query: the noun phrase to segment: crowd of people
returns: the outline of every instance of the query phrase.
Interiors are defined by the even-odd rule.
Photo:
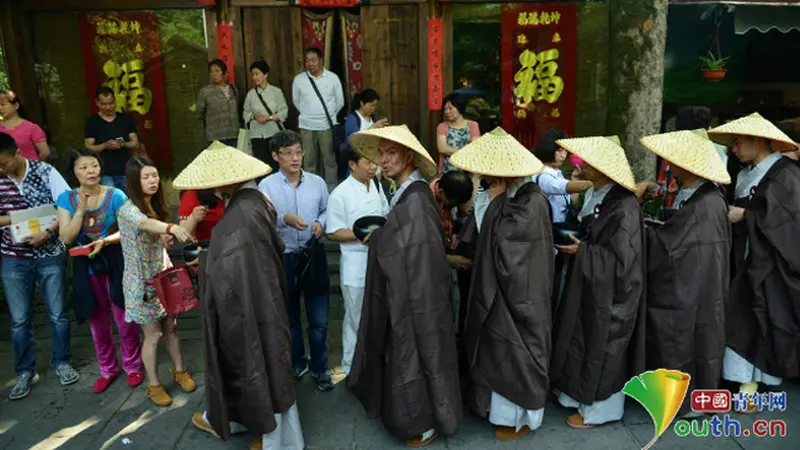
[[[356,96],[344,125],[345,143],[334,149],[335,114],[344,106],[338,77],[323,68],[319,50],[305,52],[306,70],[294,79],[292,99],[300,113],[299,132],[285,129],[287,106],[281,90],[267,83],[269,65],[259,60],[250,67],[255,87],[245,97],[243,117],[251,132],[253,157],[236,148],[240,116],[236,88],[226,82],[224,62],[209,63],[211,84],[200,91],[196,108],[210,143],[172,182],[183,193],[176,223],[171,220],[157,166],[142,152],[132,120],[116,112],[114,92],[102,86],[96,93],[98,112],[86,121],[84,147],[69,152],[66,179],[46,161],[49,151],[41,129],[14,114],[21,107],[11,92],[0,97],[0,214],[3,291],[10,310],[17,382],[8,395],[13,401],[27,397],[37,379],[32,323],[34,286],[40,286],[53,329],[52,365],[62,385],[74,384],[81,375],[70,365],[70,319],[66,299],[66,246],[89,249],[86,255],[72,257],[72,305],[78,322],[89,322],[100,371],[92,390],[102,394],[123,371],[131,388],[147,381],[146,395],[156,406],[173,402],[158,373],[157,346],[164,341],[176,387],[188,393],[198,388],[183,360],[175,316],[169,315],[150,280],[172,266],[167,250],[177,241],[201,245],[198,287],[204,327],[206,404],[190,418],[195,427],[220,438],[246,431],[258,436],[250,448],[304,448],[294,384],[309,373],[322,393],[346,383],[372,418],[380,417],[389,434],[417,448],[458,430],[465,408],[493,423],[497,440],[517,439],[543,426],[545,402],[552,394],[561,406],[575,410],[566,423],[579,430],[623,419],[625,382],[646,370],[673,369],[690,374],[690,389],[715,389],[724,378],[749,395],[800,374],[800,323],[795,304],[800,295],[799,250],[793,238],[800,230],[798,144],[757,113],[712,129],[707,108],[687,108],[678,114],[676,131],[641,138],[644,146],[658,156],[658,181],[637,183],[617,136],[572,137],[557,129],[545,131],[531,150],[500,128],[481,136],[476,123],[463,118],[464,101],[457,96],[445,97],[445,121],[437,128],[438,163],[405,125],[393,125],[375,115],[379,94],[368,88]],[[341,245],[340,282],[344,306],[341,361],[330,368],[327,341],[331,283],[324,239]],[[11,212],[55,204],[59,220],[20,243],[8,231]],[[121,368],[112,331],[112,318],[120,335]],[[645,218],[643,208],[657,202],[658,217]],[[695,419],[686,399],[679,414]],[[301,301],[305,303],[308,328],[303,330]]]

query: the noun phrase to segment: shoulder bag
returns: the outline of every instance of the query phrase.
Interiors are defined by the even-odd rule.
[[[258,92],[257,88],[255,88],[255,92],[260,101],[262,105],[270,116],[273,116],[274,114],[265,101],[260,93]],[[277,125],[280,131],[284,131],[285,129],[283,125],[280,121],[274,123],[278,124]],[[326,113],[327,115],[327,110]]]
[[[307,76],[318,98],[321,103],[332,132],[334,150],[338,153],[346,143],[344,126],[341,124],[334,125],[333,121],[322,96],[313,78],[307,73]]]
[[[199,300],[197,294],[197,288],[196,273],[184,264],[180,264],[165,270],[159,273],[146,282],[146,285],[155,287],[156,295],[169,316],[174,316],[195,309],[199,304]]]

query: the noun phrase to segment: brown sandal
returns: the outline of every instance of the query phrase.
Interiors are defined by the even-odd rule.
[[[508,427],[496,426],[495,436],[497,440],[515,440],[520,438],[531,432],[530,428],[528,426],[524,426],[517,432],[515,427]]]
[[[590,429],[595,427],[595,425],[585,424],[582,416],[578,413],[574,413],[568,417],[566,421],[568,425],[572,428],[577,429]]]
[[[434,433],[429,439],[422,440],[421,436],[419,437],[407,440],[406,442],[409,447],[414,447],[416,448],[423,447],[429,444],[438,437],[438,433]]]

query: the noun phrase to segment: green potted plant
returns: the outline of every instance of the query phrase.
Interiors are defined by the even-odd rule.
[[[701,62],[701,71],[704,78],[708,81],[714,83],[718,82],[725,78],[727,72],[725,67],[730,57],[715,56],[712,52],[709,51],[708,56],[703,56],[699,58]]]

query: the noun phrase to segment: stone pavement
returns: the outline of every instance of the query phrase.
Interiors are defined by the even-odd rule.
[[[201,319],[196,311],[179,318],[179,332],[187,365],[194,373],[200,388],[193,394],[183,394],[175,385],[167,386],[174,397],[174,404],[168,408],[155,407],[144,396],[144,387],[128,388],[123,378],[118,379],[104,394],[92,394],[91,387],[98,372],[88,325],[74,326],[72,346],[75,365],[83,378],[75,385],[63,388],[47,366],[50,352],[50,330],[43,307],[39,304],[36,314],[39,371],[42,378],[28,398],[15,402],[7,400],[7,393],[14,381],[12,349],[8,336],[8,317],[5,304],[0,307],[0,449],[81,449],[161,449],[202,450],[247,449],[252,437],[239,434],[224,443],[193,428],[190,423],[191,413],[202,408],[204,389]],[[645,446],[653,436],[654,425],[644,409],[629,400],[624,421],[590,430],[572,430],[564,423],[569,412],[551,402],[547,407],[543,427],[533,434],[514,442],[497,442],[493,436],[493,429],[487,422],[467,413],[461,426],[453,436],[436,439],[429,449],[582,449],[637,450]],[[298,402],[307,449],[398,449],[406,447],[387,434],[379,421],[368,419],[354,396],[341,384],[329,393],[319,393],[309,376],[298,385]],[[752,416],[734,415],[746,427],[752,427],[754,419],[779,419],[787,421],[787,436],[783,438],[728,437],[678,438],[671,429],[655,444],[654,449],[800,449],[800,386],[788,381],[782,388],[789,392],[787,412],[762,412]],[[341,352],[339,348],[341,320],[340,299],[335,299],[332,305],[330,365],[338,363]],[[160,359],[162,377],[169,379],[169,358],[162,352]]]

